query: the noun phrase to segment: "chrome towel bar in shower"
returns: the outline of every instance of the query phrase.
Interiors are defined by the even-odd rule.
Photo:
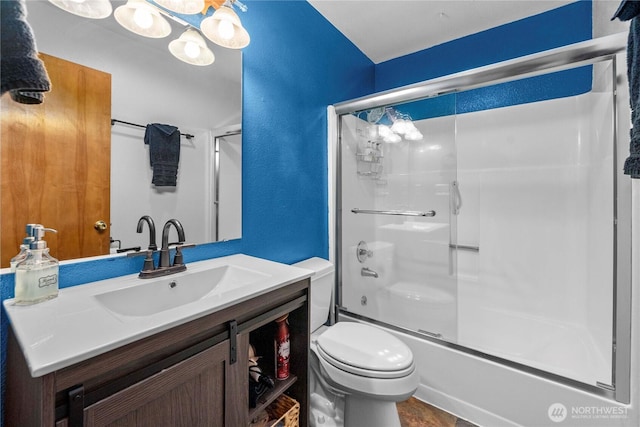
[[[466,250],[468,251],[479,252],[480,249],[479,246],[464,245],[450,244],[449,243],[449,247],[452,249]]]
[[[433,209],[425,212],[415,211],[409,211],[387,210],[368,210],[355,208],[350,211],[355,214],[367,214],[390,215],[408,216],[412,216],[435,217],[436,213]]]

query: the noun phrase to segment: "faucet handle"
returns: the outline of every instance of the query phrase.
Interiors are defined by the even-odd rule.
[[[153,251],[151,250],[146,250],[146,255],[143,266],[142,271],[151,271],[155,270],[155,266],[153,256]]]
[[[191,248],[196,246],[196,244],[179,244],[175,247],[176,251],[174,258],[173,265],[183,265],[184,263],[183,255],[182,253],[182,249],[187,248]]]
[[[174,258],[173,265],[183,265],[184,263],[183,255],[181,251],[181,246],[177,246],[176,248],[176,252]]]
[[[356,255],[359,262],[362,263],[368,258],[374,257],[373,256],[373,251],[369,250],[366,242],[364,241],[360,241],[357,246],[356,251]]]

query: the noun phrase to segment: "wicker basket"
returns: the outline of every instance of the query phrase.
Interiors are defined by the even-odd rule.
[[[277,423],[284,421],[283,427],[299,427],[300,404],[294,399],[284,394],[279,397],[271,404],[266,409],[270,417],[269,426],[273,427],[279,424]]]

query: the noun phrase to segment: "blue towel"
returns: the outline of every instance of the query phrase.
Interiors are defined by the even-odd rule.
[[[26,20],[26,8],[24,0],[0,0],[0,24],[1,40],[0,65],[0,89],[2,94],[9,91],[12,99],[17,102],[27,104],[41,104],[44,99],[43,92],[50,91],[50,81],[43,63],[38,57],[33,32]]]
[[[169,125],[156,123],[147,124],[144,139],[145,144],[149,144],[150,160],[150,164],[153,169],[153,174],[152,183],[156,186],[176,186],[180,152],[180,133],[177,127]]]
[[[638,17],[640,14],[640,1],[623,0],[619,6],[612,19],[618,18],[623,21],[631,20],[628,38],[627,55],[627,70],[629,85],[632,126],[630,133],[630,155],[626,160],[624,166],[624,173],[629,175],[633,178],[640,179],[640,22]]]

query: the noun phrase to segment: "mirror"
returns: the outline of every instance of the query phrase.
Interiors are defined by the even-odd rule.
[[[173,30],[168,37],[160,39],[141,37],[121,27],[112,15],[105,19],[95,20],[79,17],[59,9],[45,0],[27,0],[27,19],[34,32],[38,51],[111,74],[111,118],[135,124],[164,123],[178,127],[181,133],[194,135],[191,139],[182,138],[177,186],[173,187],[156,187],[151,184],[152,172],[149,162],[149,146],[143,143],[145,129],[117,122],[111,126],[111,215],[109,232],[113,240],[112,253],[117,245],[123,248],[141,246],[144,250],[149,244],[149,235],[146,226],[141,234],[136,233],[137,220],[143,215],[151,215],[155,221],[158,243],[165,222],[172,217],[183,223],[187,242],[199,244],[214,241],[217,233],[226,239],[239,238],[241,211],[230,215],[239,222],[228,226],[236,233],[221,233],[216,228],[215,186],[225,186],[224,175],[215,183],[215,141],[226,134],[238,132],[241,121],[241,51],[221,48],[207,40],[207,45],[215,53],[215,63],[202,67],[187,64],[172,57],[167,44],[184,33],[185,27],[167,18]],[[111,1],[114,10],[126,1]],[[176,235],[169,235],[171,243],[177,239]]]

